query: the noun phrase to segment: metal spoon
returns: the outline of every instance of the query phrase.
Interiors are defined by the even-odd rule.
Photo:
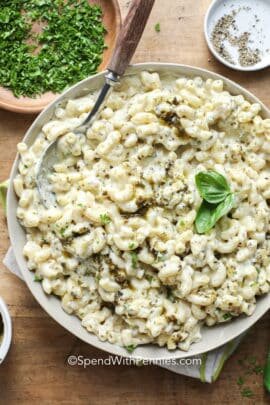
[[[143,32],[155,0],[133,0],[120,32],[117,41],[116,46],[105,77],[105,83],[101,90],[94,106],[92,110],[81,125],[73,130],[73,133],[78,134],[85,133],[97,117],[109,94],[114,85],[119,82],[120,78],[124,73],[136,49]],[[55,195],[52,190],[51,184],[49,183],[48,176],[52,171],[54,165],[60,158],[57,146],[59,138],[49,144],[42,155],[38,165],[36,180],[37,186],[41,201],[45,207],[57,206]]]

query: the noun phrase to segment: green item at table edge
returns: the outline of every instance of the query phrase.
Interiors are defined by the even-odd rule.
[[[264,371],[264,385],[267,391],[270,393],[270,348],[268,354]]]
[[[9,183],[9,180],[3,181],[5,182],[0,183],[0,203],[2,206],[4,210],[4,211],[6,215],[6,199],[7,191]]]

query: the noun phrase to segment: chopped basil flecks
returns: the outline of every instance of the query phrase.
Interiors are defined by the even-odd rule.
[[[226,313],[223,315],[223,319],[226,320],[231,319],[232,318],[232,314],[230,313]]]
[[[161,31],[160,24],[161,23],[156,23],[155,26],[155,30],[156,32],[160,32]]]
[[[100,216],[100,220],[102,224],[102,225],[106,225],[110,223],[111,221],[111,219],[108,214],[101,214]]]
[[[166,259],[166,255],[159,252],[158,253],[156,257],[156,262],[164,262]]]
[[[138,257],[137,253],[133,252],[130,253],[131,258],[131,262],[132,266],[133,269],[137,268],[138,262]]]
[[[125,349],[130,353],[131,353],[135,350],[136,346],[134,345],[127,345],[129,346],[125,346]]]

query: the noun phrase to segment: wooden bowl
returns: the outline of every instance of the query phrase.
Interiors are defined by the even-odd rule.
[[[100,71],[105,70],[108,63],[111,57],[120,28],[121,24],[121,15],[119,6],[117,0],[89,0],[90,3],[96,4],[101,6],[103,13],[103,22],[107,32],[105,39],[107,49],[104,50],[102,62],[97,70]],[[47,92],[37,98],[21,97],[15,97],[11,91],[4,87],[0,87],[0,108],[20,113],[38,113],[41,111],[59,95],[51,92]]]

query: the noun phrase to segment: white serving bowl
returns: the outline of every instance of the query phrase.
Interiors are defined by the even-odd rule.
[[[25,232],[16,217],[17,201],[13,186],[13,180],[17,173],[19,160],[17,155],[11,172],[7,200],[7,212],[8,226],[10,238],[17,262],[30,291],[47,313],[61,325],[82,340],[98,348],[117,355],[150,360],[161,360],[190,357],[216,348],[238,336],[252,326],[255,322],[259,320],[270,307],[270,294],[258,298],[256,309],[252,316],[247,317],[243,316],[236,319],[230,323],[220,324],[210,328],[202,327],[202,338],[200,342],[193,344],[188,352],[179,350],[169,351],[165,348],[161,348],[155,345],[149,345],[139,346],[131,355],[123,348],[107,342],[103,342],[83,328],[79,319],[75,316],[68,315],[62,308],[60,300],[54,296],[45,294],[40,284],[35,282],[33,273],[28,270],[26,261],[23,255],[23,249],[26,239]],[[205,79],[210,78],[223,80],[226,88],[233,94],[241,94],[252,102],[256,102],[262,104],[262,114],[270,119],[270,111],[253,95],[235,83],[219,75],[206,70],[183,65],[163,63],[142,63],[129,67],[127,74],[139,73],[144,70],[156,71],[162,73],[168,73],[175,76],[200,76]],[[104,72],[103,72],[82,81],[66,91],[55,101],[48,106],[35,120],[24,137],[24,142],[31,145],[45,123],[49,121],[53,114],[56,105],[70,99],[85,95],[100,88],[104,82]]]
[[[0,342],[0,364],[3,362],[7,354],[10,347],[12,336],[12,327],[11,318],[6,305],[2,299],[1,297],[0,300],[0,315],[2,318],[3,323],[4,327],[4,331],[3,338],[2,342]]]

